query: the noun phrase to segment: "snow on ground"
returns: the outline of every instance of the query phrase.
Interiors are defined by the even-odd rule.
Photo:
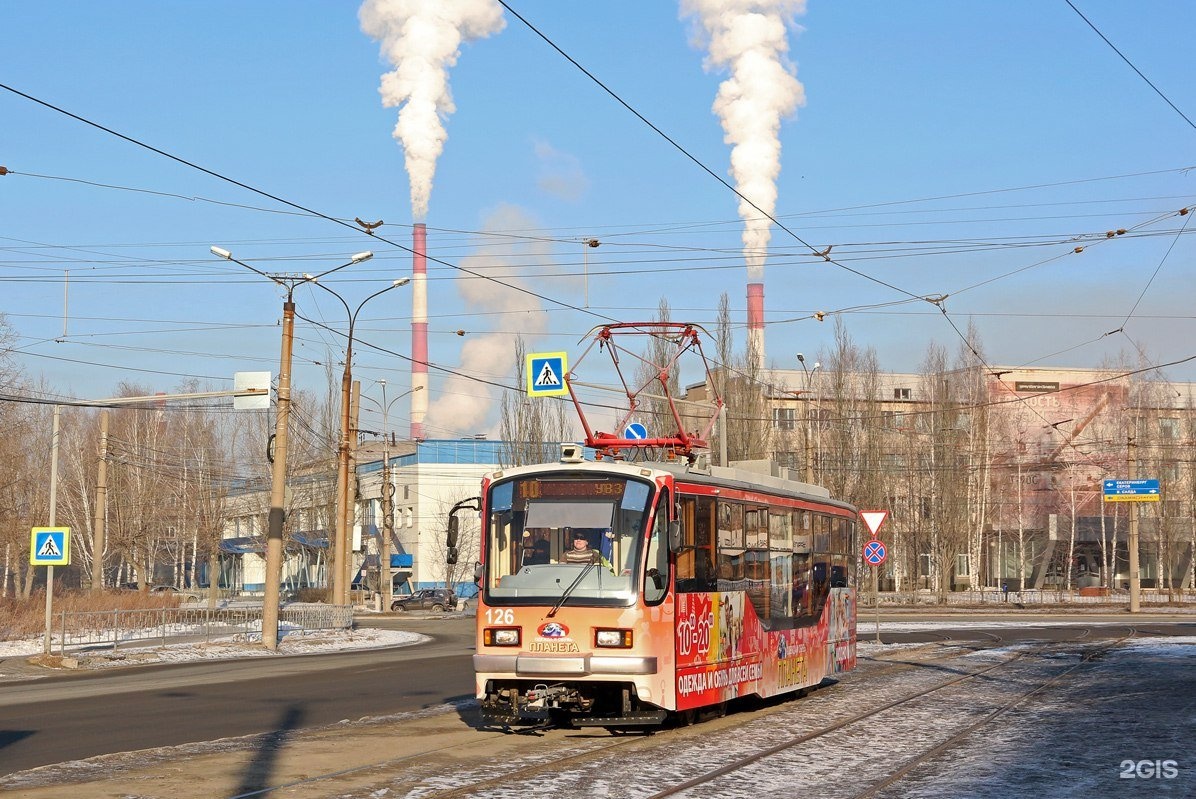
[[[141,663],[235,659],[283,654],[312,654],[357,649],[410,645],[425,640],[424,636],[409,632],[369,628],[304,632],[282,622],[279,629],[280,641],[277,653],[261,647],[260,632],[215,638],[210,643],[186,639],[203,635],[201,627],[189,628],[184,625],[172,625],[167,634],[174,640],[163,646],[154,638],[121,644],[118,651],[122,657],[104,657],[105,650],[96,650],[86,653],[86,668],[97,668],[135,661]],[[881,634],[946,629],[1057,627],[1075,625],[1075,620],[1018,619],[1007,621],[881,621]],[[43,638],[39,637],[0,642],[0,660],[38,655],[43,651]],[[860,617],[856,625],[862,654],[876,628],[875,622]],[[1085,622],[1094,625],[1123,625],[1125,622]],[[67,655],[78,654],[68,649]],[[893,644],[885,644],[890,651]]]
[[[86,653],[86,666],[90,668],[126,664],[131,660],[141,663],[219,660],[269,656],[304,654],[411,645],[426,640],[426,636],[411,632],[370,628],[351,630],[321,630],[306,632],[280,624],[278,652],[272,652],[262,647],[260,631],[213,639],[209,642],[185,640],[188,633],[202,638],[202,626],[190,631],[173,631],[171,635],[182,639],[163,645],[153,639],[122,644],[116,654],[109,649]],[[32,656],[43,653],[43,639],[39,637],[12,641],[0,642],[0,659]],[[77,654],[68,649],[68,656]]]

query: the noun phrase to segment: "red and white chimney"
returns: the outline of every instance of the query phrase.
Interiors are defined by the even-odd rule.
[[[427,293],[426,268],[426,227],[424,223],[415,223],[413,231],[412,323],[411,328],[412,353],[411,358],[411,385],[410,438],[415,441],[424,439],[423,423],[428,409]]]
[[[760,370],[765,368],[764,333],[764,283],[747,283],[748,322],[748,337],[749,357],[755,357],[757,366]]]

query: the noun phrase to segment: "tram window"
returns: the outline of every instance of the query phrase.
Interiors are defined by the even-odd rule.
[[[792,566],[793,556],[791,552],[777,551],[771,551],[771,587],[770,610],[774,629],[779,627],[782,621],[788,621],[792,614]]]
[[[830,583],[830,588],[845,588],[849,585],[848,574],[848,556],[841,554],[836,554],[832,556]]]
[[[779,512],[771,512],[769,516],[769,547],[773,550],[791,550],[792,544],[792,514],[786,510]]]
[[[792,561],[792,603],[793,615],[798,618],[811,616],[812,592],[811,557],[808,553],[794,553]]]
[[[814,530],[813,547],[815,551],[825,553],[831,551],[830,538],[830,528],[832,521],[831,517],[821,514],[814,514]]]
[[[744,527],[746,535],[746,546],[750,549],[767,548],[768,518],[768,509],[745,509],[744,518]]]
[[[826,554],[815,554],[811,570],[812,576],[811,584],[812,594],[810,609],[810,614],[816,617],[821,615],[822,608],[828,594],[829,584],[830,556]]]
[[[847,528],[845,519],[834,517],[830,520],[832,525],[831,544],[829,551],[836,553],[845,553],[849,551],[847,536]]]
[[[745,569],[747,597],[754,607],[761,623],[768,627],[770,616],[769,604],[771,580],[770,576],[769,551],[762,549],[749,549],[745,554]]]
[[[681,499],[682,512],[685,523],[683,538],[684,544],[676,559],[676,589],[681,592],[708,592],[716,590],[716,574],[713,543],[714,512],[715,508],[713,499],[708,497],[686,498]]]
[[[734,590],[743,590],[745,576],[744,557],[744,506],[734,503],[719,500],[717,504],[718,527],[716,532],[717,538],[716,567],[717,589],[721,591]]]

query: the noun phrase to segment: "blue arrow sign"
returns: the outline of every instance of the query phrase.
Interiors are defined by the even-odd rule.
[[[1103,493],[1108,495],[1129,494],[1156,494],[1160,492],[1160,483],[1158,479],[1135,479],[1131,480],[1107,479],[1103,482]]]
[[[634,422],[627,425],[623,432],[623,438],[630,440],[643,440],[648,437],[647,430],[642,423]]]

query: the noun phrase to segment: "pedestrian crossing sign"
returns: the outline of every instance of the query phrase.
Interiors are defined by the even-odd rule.
[[[526,355],[527,396],[551,396],[568,394],[568,388],[565,382],[566,366],[566,352],[555,353],[534,353]]]
[[[66,527],[32,527],[30,558],[31,565],[54,566],[64,566],[70,564],[70,529]]]

